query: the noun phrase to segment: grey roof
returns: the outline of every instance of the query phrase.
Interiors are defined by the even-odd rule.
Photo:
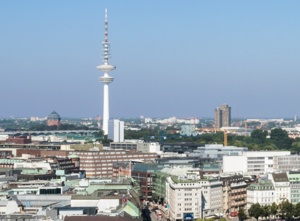
[[[289,181],[288,177],[286,173],[274,173],[272,175],[275,183],[276,182],[289,182]]]

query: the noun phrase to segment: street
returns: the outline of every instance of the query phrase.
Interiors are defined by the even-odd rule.
[[[163,216],[163,217],[159,219],[156,215],[154,210],[152,210],[152,208],[148,206],[145,206],[143,210],[142,208],[142,213],[143,221],[166,221],[168,220],[164,217],[164,213]]]

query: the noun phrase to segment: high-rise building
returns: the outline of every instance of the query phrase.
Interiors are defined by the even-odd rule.
[[[214,121],[215,128],[229,127],[231,124],[231,107],[229,107],[229,106],[225,104],[218,107],[215,110]]]
[[[103,76],[99,78],[99,81],[104,84],[104,88],[103,109],[103,127],[104,135],[107,135],[108,133],[109,110],[109,84],[113,81],[113,77],[109,76],[109,72],[115,69],[116,67],[110,64],[109,63],[109,57],[110,55],[109,50],[110,44],[108,40],[108,24],[107,13],[107,9],[105,9],[105,30],[103,46],[103,64],[96,67],[99,69],[105,74]]]
[[[108,121],[110,122],[109,123],[108,138],[113,140],[113,142],[124,142],[124,121],[121,121],[116,119],[112,119]]]

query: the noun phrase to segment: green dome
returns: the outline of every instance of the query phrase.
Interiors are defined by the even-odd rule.
[[[47,119],[50,120],[61,120],[61,119],[58,113],[54,111],[52,113],[48,115]]]

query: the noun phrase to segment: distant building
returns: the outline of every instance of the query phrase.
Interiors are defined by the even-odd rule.
[[[111,119],[113,120],[109,120],[108,133],[108,138],[113,140],[113,142],[124,142],[124,121],[122,121],[115,119]]]
[[[60,125],[60,121],[61,119],[58,113],[54,111],[52,113],[48,115],[47,120],[47,126],[55,126],[59,127]]]
[[[111,142],[110,144],[110,148],[116,150],[116,149],[127,150],[133,152],[137,152],[152,153],[156,153],[160,151],[160,144],[157,142],[149,142],[151,143],[145,142]]]
[[[6,139],[7,144],[8,143],[21,144],[29,144],[33,141],[31,141],[31,137],[30,135],[28,136],[19,136],[9,135],[8,139]]]
[[[219,107],[218,106],[215,110],[214,118],[215,124],[215,128],[229,127],[231,124],[231,107],[227,106],[229,105],[224,104]]]
[[[195,125],[182,125],[181,128],[180,135],[187,136],[196,136],[200,134],[197,130],[196,132],[196,128]]]

